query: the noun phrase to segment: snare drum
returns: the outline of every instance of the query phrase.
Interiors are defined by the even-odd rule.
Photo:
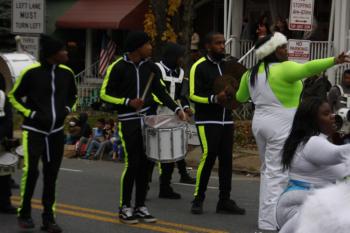
[[[187,128],[185,123],[177,119],[177,117],[173,115],[155,115],[151,116],[146,116],[144,119],[143,137],[144,137],[145,152],[147,156],[150,160],[157,161],[163,163],[175,162],[184,158],[187,152],[187,141],[186,128]]]
[[[187,130],[188,138],[188,143],[189,145],[193,145],[197,146],[200,145],[199,137],[198,134],[197,130],[196,125],[190,124],[186,125],[188,126]]]
[[[15,155],[11,153],[7,152],[2,152],[0,155],[0,176],[10,175],[10,174],[15,172],[15,169],[18,162],[18,157]]]

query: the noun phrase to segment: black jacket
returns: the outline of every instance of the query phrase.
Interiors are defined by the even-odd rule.
[[[214,81],[217,77],[222,75],[225,63],[224,61],[218,62],[214,62],[209,56],[205,56],[200,59],[191,67],[190,74],[190,100],[195,103],[195,118],[196,124],[232,124],[233,122],[232,114],[231,110],[228,110],[223,107],[215,102],[215,96],[213,92],[213,87]]]
[[[171,109],[176,112],[179,108],[175,102],[171,98],[166,91],[164,85],[163,87],[160,81],[160,73],[155,64],[148,60],[143,60],[137,65],[130,61],[126,55],[118,59],[109,66],[101,88],[100,96],[102,100],[108,103],[114,104],[118,113],[118,118],[122,121],[126,120],[139,119],[141,114],[146,114],[150,107],[155,103],[152,96],[152,93],[156,95],[163,103]],[[135,98],[141,98],[150,76],[152,72],[155,74],[154,78],[144,100],[145,103],[142,109],[138,112],[133,108],[129,106],[129,101]]]
[[[5,105],[4,109],[5,115],[1,117],[0,118],[0,143],[3,139],[7,138],[9,139],[13,137],[12,133],[13,129],[12,122],[12,115],[11,106],[6,97],[5,101]]]
[[[65,65],[52,65],[44,63],[36,63],[24,69],[21,74],[17,79],[12,90],[9,93],[9,99],[15,109],[22,113],[25,118],[22,127],[23,129],[33,131],[47,135],[62,130],[65,117],[75,105],[77,98],[77,90],[73,71]]]

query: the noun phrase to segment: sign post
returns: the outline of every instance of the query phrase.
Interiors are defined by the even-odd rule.
[[[26,52],[30,54],[36,58],[38,58],[39,46],[39,37],[27,36],[21,36],[21,43],[22,49]]]
[[[307,40],[296,40],[290,39],[288,42],[288,58],[289,60],[301,63],[304,63],[310,60],[310,45],[311,41]]]
[[[314,8],[314,0],[291,0],[290,3],[289,27],[290,30],[307,31],[311,31],[312,29],[313,18]]]
[[[29,53],[38,58],[39,48],[39,35],[45,32],[45,0],[12,0],[12,25],[11,29],[13,34],[19,34],[21,37],[21,45],[24,51]]]
[[[12,0],[12,33],[16,34],[20,33],[27,34],[40,34],[45,32],[44,18],[45,0]]]

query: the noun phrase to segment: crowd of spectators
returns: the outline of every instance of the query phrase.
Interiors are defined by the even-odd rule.
[[[118,123],[112,119],[105,120],[104,118],[98,118],[95,124],[92,128],[88,122],[88,117],[87,113],[81,113],[77,116],[72,116],[68,119],[67,123],[66,144],[69,145],[75,145],[76,157],[84,159],[104,159],[118,161],[123,161],[123,152],[122,143],[118,133]]]

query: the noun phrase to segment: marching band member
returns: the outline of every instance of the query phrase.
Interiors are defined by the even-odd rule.
[[[174,43],[168,42],[165,46],[162,56],[162,60],[158,63],[155,63],[158,67],[161,74],[162,80],[166,87],[171,97],[175,100],[180,100],[182,106],[184,111],[190,116],[193,114],[188,101],[186,97],[182,95],[182,85],[184,81],[184,72],[181,67],[183,60],[184,52],[185,52],[183,47],[179,45]],[[160,185],[159,198],[177,199],[181,199],[181,195],[173,191],[172,187],[170,186],[171,182],[171,177],[174,169],[175,163],[161,163]],[[196,181],[191,177],[190,177],[186,169],[186,165],[185,158],[176,162],[180,175],[181,176],[180,181],[186,181],[189,183],[193,183]],[[158,106],[159,114],[172,114],[172,111],[167,108],[163,106]]]
[[[300,208],[306,199],[314,190],[334,183],[337,179],[341,179],[350,174],[349,173],[350,144],[338,146],[331,143],[328,139],[335,131],[335,119],[331,109],[327,101],[316,97],[311,97],[301,103],[296,112],[290,134],[286,140],[283,148],[282,163],[284,169],[289,169],[289,185],[279,199],[277,207],[277,222],[280,228],[280,233],[294,233],[298,224],[298,220],[300,212]],[[328,197],[330,202],[334,203],[337,201],[331,201],[332,197]],[[317,221],[313,217],[313,221]]]
[[[223,34],[214,32],[207,35],[205,43],[208,54],[197,61],[192,67],[190,73],[190,100],[195,103],[195,119],[203,153],[197,172],[196,185],[191,211],[194,214],[203,214],[203,204],[205,197],[205,193],[213,166],[217,157],[219,161],[219,199],[216,210],[216,213],[245,214],[245,210],[237,206],[235,202],[230,199],[232,171],[233,128],[233,120],[231,111],[219,105],[225,103],[228,98],[224,90],[215,96],[213,90],[213,85],[215,78],[222,75],[223,70],[225,63],[223,60],[225,52],[225,40]]]
[[[40,158],[43,164],[44,185],[42,198],[43,210],[42,218],[43,222],[42,230],[54,233],[58,233],[63,230],[56,224],[54,212],[55,206],[56,182],[63,155],[64,145],[64,134],[63,129],[64,119],[71,110],[76,102],[77,98],[77,91],[73,71],[63,64],[69,60],[63,43],[53,38],[43,35],[40,42],[41,47],[40,56],[40,63],[36,63],[24,69],[16,81],[13,88],[9,93],[9,99],[15,109],[17,109],[24,117],[24,121],[22,126],[23,132],[24,165],[21,185],[21,204],[18,210],[18,223],[21,228],[33,228],[35,227],[31,214],[31,200],[39,173],[38,168]]]
[[[332,57],[328,58],[315,60],[302,64],[290,61],[288,61],[287,42],[287,37],[276,31],[273,35],[269,35],[257,42],[255,49],[256,55],[258,59],[258,64],[246,72],[242,77],[239,89],[236,94],[236,99],[240,102],[246,102],[250,97],[255,105],[255,110],[252,125],[252,130],[257,143],[258,148],[262,164],[261,171],[258,226],[260,230],[275,230],[276,226],[275,211],[278,198],[287,184],[288,178],[287,172],[282,172],[281,157],[281,150],[290,130],[291,125],[299,100],[302,89],[302,78],[309,77],[318,74],[334,65],[345,62],[347,56],[341,54],[336,58]]]
[[[0,73],[0,153],[4,151],[1,150],[3,141],[6,137],[8,139],[12,138],[12,129],[13,131],[12,122],[12,115],[11,106],[6,97],[5,89],[5,81],[4,77]],[[10,174],[6,175],[0,176],[0,212],[8,214],[17,214],[16,208],[12,206],[10,198],[12,194],[11,191],[11,183],[12,183]]]
[[[141,114],[145,114],[150,107],[154,102],[151,93],[154,93],[160,100],[180,117],[180,119],[186,119],[185,115],[167,93],[165,89],[160,82],[160,78],[154,63],[149,60],[152,53],[152,48],[147,33],[137,31],[128,33],[125,46],[126,54],[110,65],[108,69],[101,89],[100,96],[102,100],[112,104],[117,108],[119,121],[119,133],[125,153],[125,167],[121,178],[120,197],[120,206],[119,217],[122,222],[130,224],[138,223],[138,221],[151,222],[156,222],[156,218],[152,216],[145,205],[145,199],[147,190],[148,180],[147,174],[150,163],[147,158],[143,148],[142,127],[143,123]],[[151,84],[150,90],[146,95],[144,101],[141,97],[147,85],[151,73],[156,74]],[[136,183],[136,188],[135,209],[131,205],[131,199],[134,183]]]

